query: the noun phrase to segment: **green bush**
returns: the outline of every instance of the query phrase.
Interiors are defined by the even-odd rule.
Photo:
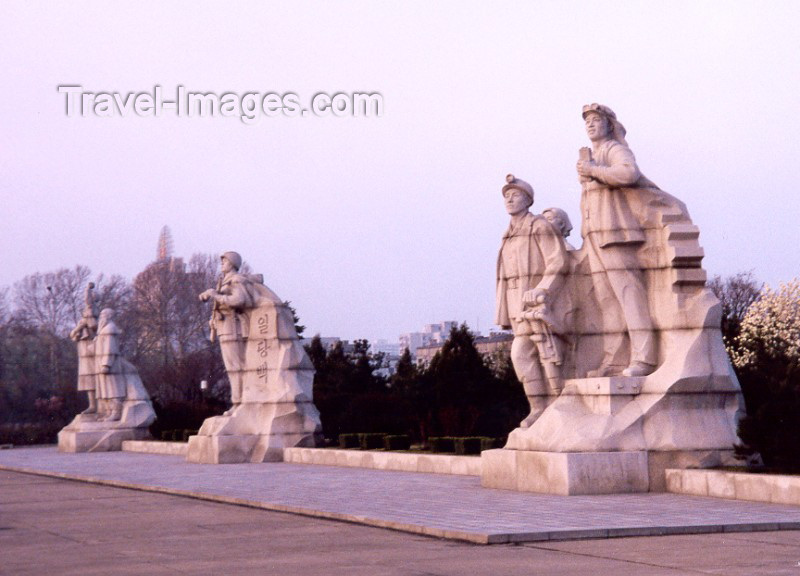
[[[391,451],[406,450],[410,450],[410,437],[407,435],[387,435],[384,439],[384,448]]]
[[[176,442],[184,442],[188,441],[188,436],[192,434],[196,434],[198,432],[195,430],[181,429],[169,429],[167,430],[162,430],[160,435],[161,441]]]
[[[384,439],[387,434],[379,433],[364,433],[357,435],[359,436],[360,448],[363,450],[369,450],[382,449],[384,445]]]
[[[503,438],[499,438],[481,437],[481,451],[493,449],[497,448],[501,448],[505,442]]]
[[[360,448],[359,434],[353,433],[343,433],[338,436],[339,443],[339,447],[345,449],[353,449]]]
[[[42,423],[12,423],[0,425],[0,444],[27,445],[56,443],[57,439],[57,435],[59,428],[56,428],[49,423],[44,422]]]
[[[429,437],[428,440],[431,451],[437,453],[451,453],[455,452],[455,439],[452,437]]]
[[[455,439],[455,453],[458,455],[471,455],[480,454],[483,437],[464,437]]]

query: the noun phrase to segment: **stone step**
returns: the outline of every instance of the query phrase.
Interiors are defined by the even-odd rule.
[[[440,454],[417,454],[411,453],[311,448],[284,448],[284,462],[304,464],[324,465],[426,473],[481,476],[481,458],[476,456],[463,456]]]
[[[152,454],[175,455],[186,456],[188,449],[188,443],[178,442],[172,442],[148,440],[130,440],[122,442],[122,451]]]

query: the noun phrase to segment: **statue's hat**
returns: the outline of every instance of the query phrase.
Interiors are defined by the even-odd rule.
[[[532,203],[534,199],[534,188],[527,182],[517,178],[512,174],[508,174],[506,177],[507,184],[502,188],[502,192],[505,196],[505,192],[510,189],[518,189],[527,195]]]

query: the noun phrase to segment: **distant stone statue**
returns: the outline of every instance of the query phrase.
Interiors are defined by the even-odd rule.
[[[562,235],[545,217],[531,214],[529,210],[534,201],[534,190],[530,184],[509,174],[502,190],[506,208],[511,218],[511,223],[503,238],[497,265],[497,299],[496,324],[506,329],[511,328],[514,334],[511,350],[511,358],[516,374],[522,384],[530,405],[530,413],[520,424],[524,429],[534,423],[552,400],[560,393],[562,388],[561,369],[563,361],[561,337],[563,327],[557,319],[553,304],[560,295],[568,268],[567,251]]]
[[[586,130],[592,145],[592,149],[582,148],[577,167],[582,186],[581,208],[583,217],[582,231],[596,295],[605,317],[619,305],[622,311],[630,344],[629,365],[621,371],[624,376],[635,377],[649,375],[657,365],[657,349],[644,278],[637,251],[646,239],[643,228],[630,204],[629,191],[633,188],[658,188],[640,173],[634,157],[625,140],[625,130],[610,107],[592,103],[583,108]],[[619,373],[618,360],[624,340],[624,332],[609,333],[607,329],[601,366],[590,372],[590,376],[608,376]]]
[[[70,333],[70,338],[75,341],[78,353],[78,391],[86,391],[89,405],[83,414],[94,414],[98,412],[97,397],[97,372],[94,354],[94,339],[97,333],[98,323],[97,319],[98,313],[93,294],[94,283],[89,282],[85,292],[85,305],[81,320]]]
[[[321,429],[319,414],[312,401],[314,368],[301,343],[295,329],[293,315],[287,304],[265,285],[261,276],[241,273],[242,259],[237,252],[226,252],[221,255],[222,275],[215,288],[204,291],[198,297],[213,304],[210,325],[210,340],[219,340],[224,363],[231,388],[232,407],[222,415],[207,419],[196,436],[190,437],[187,461],[203,463],[259,462],[282,459],[283,447],[314,446]]]
[[[92,290],[95,286],[90,283],[86,289],[85,307],[82,317],[69,336],[76,342],[79,357],[78,380],[78,389],[87,391],[90,406],[58,433],[59,450],[67,452],[91,452],[120,450],[123,441],[149,438],[148,427],[156,418],[149,396],[135,367],[120,355],[119,338],[121,331],[114,322],[114,311],[109,308],[101,310],[98,320]]]
[[[120,420],[122,413],[122,405],[127,393],[127,379],[132,376],[130,369],[126,370],[125,362],[119,351],[119,337],[121,332],[114,320],[114,310],[107,308],[100,313],[98,324],[98,331],[95,341],[95,360],[97,368],[97,395],[100,406],[100,410],[103,414],[101,420],[115,421]]]

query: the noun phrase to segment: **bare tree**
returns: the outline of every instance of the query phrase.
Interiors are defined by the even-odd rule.
[[[750,305],[758,299],[762,286],[755,278],[752,271],[738,273],[723,279],[720,275],[716,275],[708,284],[709,287],[720,300],[722,305],[722,319],[721,328],[726,345],[730,348],[735,342],[735,338],[739,334],[742,322]]]
[[[8,301],[8,295],[9,289],[6,287],[2,287],[0,290],[0,326],[4,326],[8,322],[10,314],[10,309]]]
[[[181,359],[191,352],[207,345],[206,338],[207,311],[204,305],[198,298],[199,293],[213,284],[217,265],[211,256],[198,254],[192,257],[187,265],[181,258],[169,258],[156,261],[147,266],[133,281],[131,299],[131,316],[137,335],[137,350],[140,355],[156,356],[164,363]]]
[[[14,316],[21,322],[44,330],[50,334],[63,337],[67,335],[80,318],[83,307],[83,296],[85,287],[91,274],[90,268],[78,264],[74,269],[62,268],[53,272],[37,273],[25,277],[14,286]]]

